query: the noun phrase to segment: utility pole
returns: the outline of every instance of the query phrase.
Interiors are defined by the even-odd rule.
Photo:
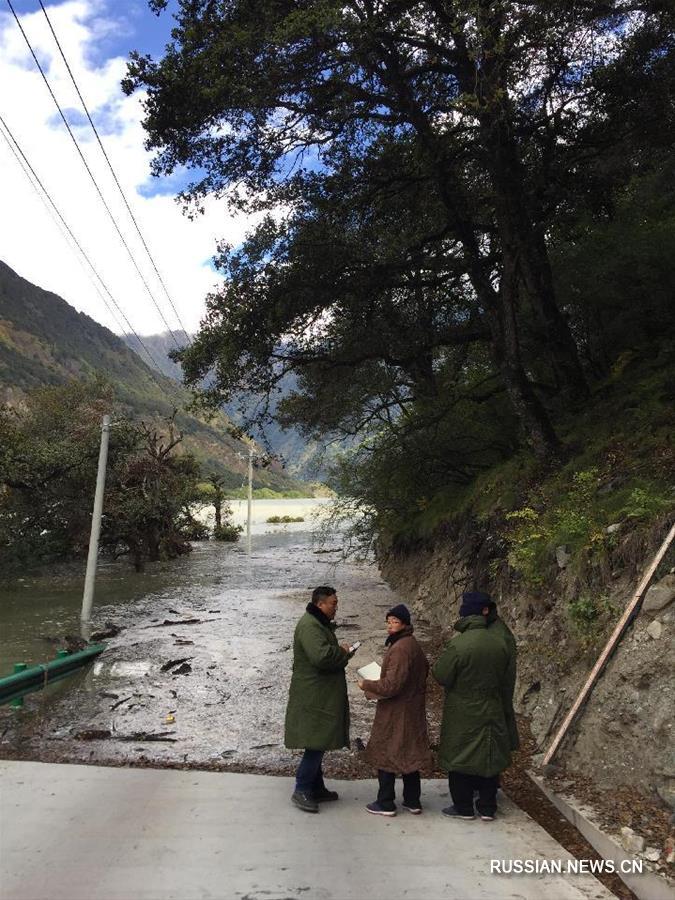
[[[248,483],[247,506],[247,551],[249,558],[251,555],[252,546],[251,541],[252,507],[252,490],[253,468],[253,447],[249,444],[248,451]]]
[[[90,632],[90,619],[93,602],[99,540],[101,524],[108,452],[110,421],[110,416],[106,415],[102,418],[101,438],[95,494],[87,563],[81,617],[81,631],[83,639],[88,640]]]

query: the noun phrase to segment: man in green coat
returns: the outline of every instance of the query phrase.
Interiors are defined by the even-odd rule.
[[[295,629],[293,648],[293,666],[285,724],[285,746],[290,749],[303,748],[304,753],[296,774],[296,785],[291,799],[296,806],[307,812],[319,812],[318,802],[338,799],[337,793],[326,788],[323,780],[322,761],[325,751],[349,746],[349,709],[345,674],[344,670],[352,654],[348,646],[339,644],[336,637],[334,619],[338,604],[335,588],[321,585],[313,591],[312,598]]]
[[[519,750],[520,744],[513,704],[513,698],[515,690],[517,663],[517,647],[514,635],[509,627],[498,614],[495,602],[486,593],[485,597],[489,600],[486,618],[488,628],[492,630],[502,638],[509,654],[509,668],[507,673],[508,691],[509,700],[507,712],[507,725],[509,733],[511,751]]]
[[[510,670],[512,659],[505,642],[497,629],[488,627],[489,596],[481,592],[463,593],[459,614],[460,618],[454,627],[459,632],[448,644],[432,670],[434,677],[446,689],[440,737],[439,764],[449,772],[449,784],[453,805],[443,810],[444,815],[465,819],[474,819],[474,790],[478,791],[477,810],[482,820],[494,820],[497,808],[496,797],[500,772],[510,764],[511,741],[508,726],[508,712],[511,702]]]

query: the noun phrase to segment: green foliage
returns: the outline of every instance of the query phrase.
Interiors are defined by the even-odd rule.
[[[615,617],[617,609],[611,604],[607,595],[602,594],[598,595],[582,594],[569,602],[568,609],[569,617],[576,635],[585,643],[593,643],[601,636],[603,623],[610,617]]]
[[[508,513],[506,518],[510,525],[507,537],[509,547],[508,562],[532,588],[540,586],[549,578],[556,548],[561,547],[571,556],[571,566],[576,565],[583,554],[588,554],[598,549],[608,538],[599,519],[601,511],[596,501],[600,481],[597,467],[584,471],[574,472],[565,488],[561,486],[553,504],[549,495],[538,511],[530,506]]]
[[[268,487],[253,488],[253,499],[269,500],[286,499],[304,499],[312,495],[312,490],[309,488],[302,490],[294,488],[276,490]],[[237,489],[228,491],[228,497],[231,499],[247,499],[248,494],[248,490],[246,486],[242,486]]]
[[[536,490],[531,504],[506,514],[507,525],[508,563],[530,587],[539,587],[551,578],[557,547],[563,547],[570,558],[568,568],[578,571],[603,559],[616,543],[616,535],[607,530],[610,525],[630,526],[637,523],[652,521],[659,515],[675,506],[675,499],[665,486],[654,481],[637,484],[628,472],[622,473],[611,467],[593,467],[586,470],[558,474]],[[622,477],[629,480],[618,490],[612,490],[613,482]],[[583,618],[585,606],[580,599],[580,606],[573,618]]]
[[[210,535],[210,531],[207,525],[194,518],[188,510],[184,515],[178,526],[180,533],[185,540],[189,542],[196,542],[209,540]]]
[[[510,566],[520,574],[530,586],[538,587],[545,583],[549,561],[547,552],[550,544],[551,532],[540,522],[540,515],[530,507],[526,507],[508,513],[506,518],[510,526],[507,535],[509,546],[507,558]]]
[[[134,424],[125,419],[116,406],[110,385],[98,380],[40,389],[29,395],[26,408],[22,411],[7,407],[0,408],[0,554],[4,571],[86,554],[88,544],[103,413],[113,413],[114,424],[111,429],[100,547],[116,555],[130,554],[138,569],[147,561],[188,552],[190,539],[203,538],[203,532],[189,511],[198,496],[199,467],[191,455],[177,452],[182,439],[170,422],[164,431],[148,426]]]
[[[643,175],[631,178],[616,195],[614,208],[607,215],[591,216],[583,212],[576,221],[572,237],[557,241],[553,253],[553,268],[561,302],[571,310],[577,321],[582,353],[596,373],[616,378],[642,354],[650,354],[672,327],[672,285],[675,281],[675,184],[673,164],[667,162]]]
[[[266,519],[266,522],[270,524],[288,524],[292,523],[305,522],[304,517],[300,516],[294,517],[287,515],[280,516],[274,515]]]
[[[0,556],[4,569],[29,567],[37,563],[85,553],[88,544],[101,429],[102,415],[114,408],[111,387],[100,380],[91,383],[73,382],[65,386],[36,389],[30,396],[27,407],[21,411],[7,406],[0,408]],[[123,467],[127,459],[136,452],[139,444],[138,431],[122,417],[110,432],[109,467],[112,472]]]
[[[212,536],[215,541],[230,542],[238,542],[240,534],[244,531],[242,525],[235,526],[229,522],[220,526],[215,526]]]
[[[623,515],[628,519],[643,520],[649,520],[654,518],[660,513],[667,509],[670,505],[666,497],[657,493],[655,486],[651,485],[648,487],[636,487],[631,490],[627,501],[622,510]]]
[[[113,473],[110,483],[102,535],[103,544],[113,548],[117,555],[129,552],[137,570],[142,569],[146,560],[156,561],[162,558],[174,558],[190,551],[188,535],[204,533],[190,513],[190,507],[198,499],[200,470],[193,456],[175,452],[183,437],[169,424],[165,432],[142,425],[139,430],[142,439],[141,452],[128,459],[120,470]]]

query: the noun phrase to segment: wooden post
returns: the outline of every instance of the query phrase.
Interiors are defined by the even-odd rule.
[[[558,750],[562,741],[580,710],[590,695],[608,660],[618,644],[627,626],[637,611],[639,606],[652,578],[675,536],[675,524],[674,524],[653,559],[641,581],[598,659],[580,693],[573,704],[544,757],[543,766],[548,765]]]

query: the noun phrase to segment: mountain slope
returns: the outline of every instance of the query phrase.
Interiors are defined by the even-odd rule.
[[[184,433],[184,447],[195,454],[206,471],[216,471],[223,475],[229,488],[240,488],[246,472],[246,447],[228,433],[228,419],[222,414],[208,422],[183,411],[190,401],[190,394],[172,379],[152,370],[121,339],[86,315],[75,310],[63,299],[28,282],[0,261],[0,400],[18,405],[25,393],[40,386],[62,384],[73,378],[86,379],[101,375],[114,385],[116,397],[131,418],[157,422],[171,415],[177,406],[176,424]],[[255,485],[281,491],[296,490],[302,487],[277,467],[256,471]]]
[[[273,419],[263,428],[255,426],[250,430],[256,441],[284,462],[290,475],[309,481],[315,481],[325,478],[338,453],[354,445],[354,440],[343,440],[327,445],[316,440],[305,438],[296,427],[284,429]],[[153,368],[178,381],[182,382],[182,369],[168,354],[177,347],[169,332],[142,336],[143,343],[150,353],[151,358],[134,334],[126,334],[122,336],[127,345]],[[296,377],[289,373],[277,384],[278,392],[271,398],[269,413],[273,417],[281,400],[296,389]],[[239,401],[224,406],[224,410],[231,421],[237,423],[242,421]],[[185,331],[173,331],[177,344],[186,345],[189,339]],[[251,408],[259,401],[252,395],[243,401]]]

